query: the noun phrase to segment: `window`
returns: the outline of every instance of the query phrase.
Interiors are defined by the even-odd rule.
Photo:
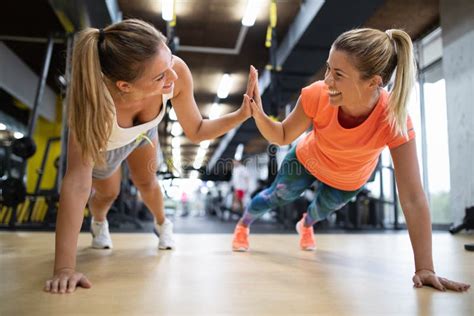
[[[442,70],[441,63],[437,63],[433,68],[426,71],[424,87],[425,95],[425,117],[427,152],[425,164],[427,164],[428,182],[425,186],[425,190],[429,191],[429,199],[433,223],[438,223],[442,224],[451,222],[451,216],[449,206],[450,180],[447,117],[445,82],[442,76]]]

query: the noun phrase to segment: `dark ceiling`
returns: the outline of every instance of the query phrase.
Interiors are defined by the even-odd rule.
[[[234,48],[241,29],[241,22],[246,0],[176,0],[177,23],[174,32],[180,42],[176,54],[185,60],[193,74],[195,98],[203,116],[208,117],[211,104],[215,100],[217,87],[221,76],[224,72],[231,73],[234,79],[229,97],[220,102],[225,114],[240,106],[245,87],[248,68],[251,63],[263,74],[270,59],[269,49],[264,46],[269,18],[268,14],[270,0],[264,0],[255,25],[248,29],[239,53],[235,55],[193,52],[179,47]],[[340,0],[326,0],[316,15],[301,33],[301,38],[288,48],[288,56],[278,65],[282,68],[272,78],[272,88],[262,91],[266,111],[282,118],[285,105],[294,101],[302,87],[314,80],[321,79],[321,70],[332,42],[341,32],[356,27],[365,26],[383,29],[394,28],[403,28],[415,39],[439,25],[439,0],[368,0],[362,1]],[[52,0],[8,1],[2,4],[2,18],[0,22],[0,39],[36,73],[40,73],[46,49],[46,43],[31,42],[44,39],[52,32],[58,40],[64,38],[65,28],[58,18],[57,10],[62,8],[71,21],[80,20],[78,5],[80,1]],[[212,158],[232,158],[238,144],[244,143],[246,155],[264,152],[268,144],[259,134],[251,118],[235,132],[233,137],[223,137],[211,142],[204,164]],[[134,1],[118,0],[118,6],[124,18],[131,17],[140,18],[152,23],[163,33],[167,33],[166,23],[161,18],[160,0],[138,0]],[[304,6],[309,6],[313,0],[277,0],[277,47],[282,43],[291,25],[295,24],[295,18],[305,14]],[[66,50],[64,43],[57,43],[54,48],[52,61],[48,78],[48,86],[59,92],[57,76],[64,73]],[[169,126],[165,121],[160,127],[160,141],[165,158],[169,157],[171,150]],[[182,162],[192,162],[199,146],[193,144],[182,137]],[[91,13],[101,3],[103,7],[104,0],[84,0],[80,9]],[[220,144],[219,155],[214,154]]]

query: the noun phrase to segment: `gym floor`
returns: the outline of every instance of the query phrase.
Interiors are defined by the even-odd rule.
[[[231,234],[225,231],[208,234],[192,233],[192,229],[178,228],[202,219],[177,219],[177,249],[172,251],[157,251],[157,238],[152,233],[112,233],[114,250],[96,250],[90,248],[90,234],[80,233],[78,248],[78,270],[85,273],[94,285],[90,290],[79,288],[73,295],[53,295],[42,292],[43,282],[51,276],[54,256],[54,232],[0,232],[0,264],[2,275],[0,285],[0,315],[83,315],[100,312],[101,315],[297,315],[303,314],[338,315],[474,315],[474,293],[472,289],[465,293],[441,293],[431,288],[413,289],[411,281],[413,270],[413,257],[407,231],[364,234],[343,233],[316,233],[318,248],[316,252],[303,252],[298,249],[298,240],[295,233],[265,233],[265,224],[256,225],[261,233],[251,235],[251,251],[247,253],[230,252]],[[464,233],[453,236],[446,232],[434,232],[433,245],[435,265],[438,274],[452,279],[474,284],[474,252],[464,251],[464,244],[472,241],[472,237]],[[236,223],[232,221],[223,226],[230,228]]]

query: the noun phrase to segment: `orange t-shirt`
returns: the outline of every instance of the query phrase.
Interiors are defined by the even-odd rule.
[[[319,180],[337,189],[348,191],[357,190],[365,184],[375,169],[380,154],[387,144],[391,149],[401,145],[414,138],[415,135],[410,116],[407,121],[408,138],[395,132],[386,119],[386,110],[388,103],[388,93],[383,90],[375,107],[369,116],[363,123],[356,127],[348,129],[342,127],[338,120],[338,107],[330,105],[327,86],[320,80],[302,89],[300,101],[306,115],[313,120],[313,130],[305,136],[303,140],[298,143],[296,150],[298,161],[312,174]]]

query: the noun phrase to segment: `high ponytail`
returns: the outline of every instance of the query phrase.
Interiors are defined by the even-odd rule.
[[[389,98],[389,107],[388,118],[390,122],[399,133],[400,131],[403,135],[407,135],[407,129],[406,122],[408,113],[407,108],[411,92],[415,82],[416,69],[412,42],[410,37],[405,31],[394,29],[385,31],[395,46],[395,51],[397,58],[394,81]]]

